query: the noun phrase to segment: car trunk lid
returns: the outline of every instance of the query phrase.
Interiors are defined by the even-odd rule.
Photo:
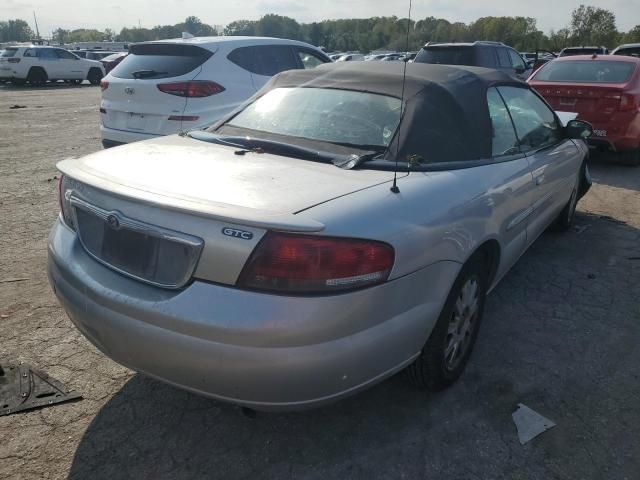
[[[181,288],[192,276],[225,284],[234,284],[253,249],[268,230],[295,232],[321,232],[325,226],[305,212],[310,207],[353,192],[391,181],[389,172],[369,170],[342,170],[333,165],[262,153],[235,154],[235,148],[202,142],[187,137],[169,136],[102,151],[80,159],[66,159],[57,165],[64,174],[63,197],[75,214],[76,227],[85,248],[96,259],[121,273],[146,282],[170,288]],[[168,261],[175,263],[171,269],[165,268]]]

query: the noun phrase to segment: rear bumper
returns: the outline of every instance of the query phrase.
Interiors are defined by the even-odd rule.
[[[58,220],[51,233],[49,241],[48,276],[53,289],[74,324],[98,348],[117,362],[181,388],[221,400],[262,410],[300,409],[319,405],[356,392],[402,369],[416,357],[429,335],[459,268],[455,262],[441,262],[406,277],[372,288],[346,294],[321,297],[288,297],[244,291],[225,286],[196,281],[181,291],[164,290],[126,278],[94,261],[84,252],[75,234]]]
[[[156,138],[163,135],[145,134],[136,132],[112,129],[102,126],[100,128],[103,146],[107,148],[128,143]]]

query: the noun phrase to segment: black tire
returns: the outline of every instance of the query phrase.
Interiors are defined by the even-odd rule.
[[[416,386],[435,392],[444,389],[452,384],[459,378],[463,371],[474,346],[483,316],[488,279],[488,267],[484,255],[476,254],[464,265],[452,287],[441,313],[431,334],[418,357],[405,371],[410,382]],[[469,321],[469,329],[462,332],[456,327],[460,322],[461,315],[456,319],[456,314],[466,289],[470,285],[476,284],[475,297],[477,301],[475,311]],[[453,355],[447,353],[456,337],[460,337],[464,333],[461,341],[465,342],[459,351],[456,349]],[[451,332],[450,327],[456,332]]]
[[[628,166],[640,166],[640,149],[635,149],[637,150],[626,151],[618,153],[618,162],[623,165]]]
[[[101,80],[103,77],[102,71],[100,69],[96,68],[91,68],[88,73],[87,78],[88,81],[93,85],[99,85]]]
[[[550,227],[551,230],[559,232],[567,231],[572,227],[575,216],[575,212],[580,195],[581,188],[584,176],[585,176],[586,162],[583,162],[582,166],[579,172],[577,181],[570,198],[568,202]]]
[[[47,83],[48,77],[45,71],[41,68],[37,67],[34,67],[29,70],[27,77],[27,81],[33,86],[42,86]]]

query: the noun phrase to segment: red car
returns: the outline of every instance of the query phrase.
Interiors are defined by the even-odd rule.
[[[118,52],[103,58],[101,61],[105,69],[105,74],[109,73],[116,66],[128,55],[128,52]]]
[[[558,58],[545,64],[528,79],[528,83],[538,91],[556,111],[574,112],[578,113],[578,118],[590,122],[595,130],[589,141],[590,146],[603,150],[618,152],[620,163],[640,165],[640,58],[608,55],[599,56],[594,54]]]

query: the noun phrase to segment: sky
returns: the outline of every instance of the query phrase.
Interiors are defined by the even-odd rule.
[[[302,23],[341,18],[362,18],[393,15],[406,18],[410,0],[197,0],[99,0],[0,0],[0,20],[19,18],[26,20],[34,30],[33,15],[35,10],[41,35],[46,36],[56,29],[93,28],[100,30],[110,28],[118,32],[123,27],[140,26],[150,28],[159,24],[174,24],[183,21],[187,16],[194,15],[210,25],[224,25],[238,19],[256,20],[266,13],[274,13],[291,17]],[[416,20],[430,16],[468,23],[482,16],[529,16],[537,19],[538,28],[546,33],[551,29],[559,29],[569,24],[571,11],[581,3],[608,9],[616,15],[618,29],[625,32],[640,23],[640,0],[608,0],[597,3],[577,0],[494,0],[487,2],[476,0],[413,0],[412,18]]]

